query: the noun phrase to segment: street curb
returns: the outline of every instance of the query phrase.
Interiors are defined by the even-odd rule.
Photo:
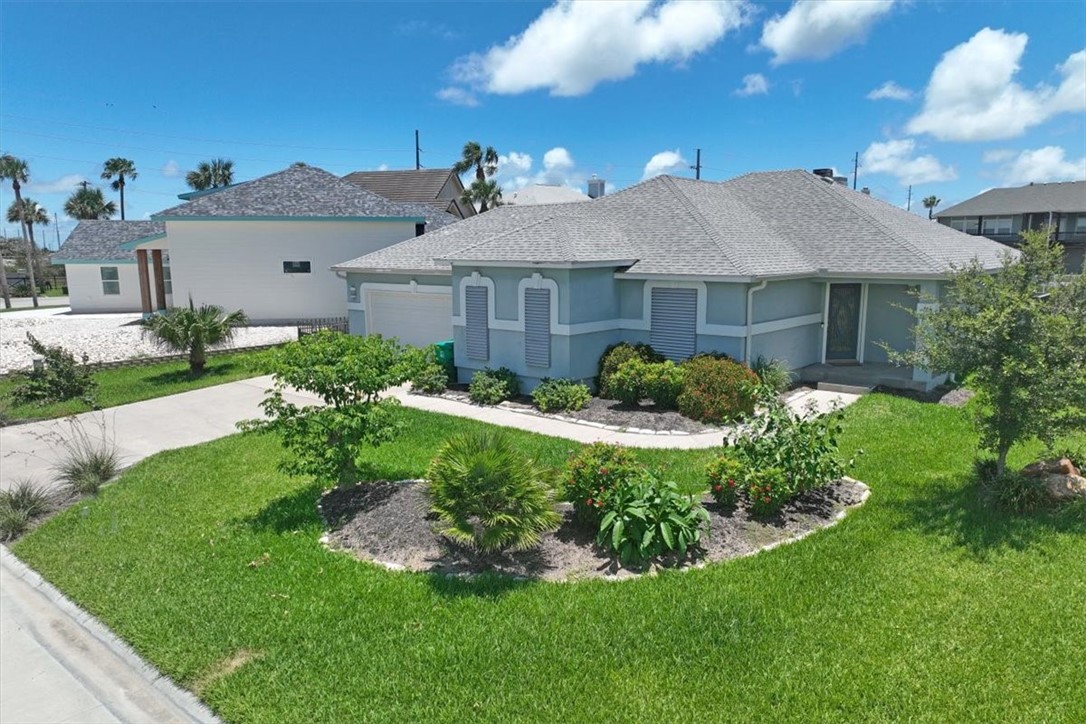
[[[96,639],[133,670],[153,688],[161,693],[193,722],[212,724],[223,724],[221,720],[202,702],[192,693],[180,687],[145,660],[128,644],[121,639],[96,618],[73,602],[35,571],[18,558],[5,545],[0,545],[0,566],[5,567],[14,575],[40,591],[52,601],[80,627]]]

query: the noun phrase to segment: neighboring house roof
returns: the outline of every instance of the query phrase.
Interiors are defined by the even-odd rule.
[[[261,218],[289,219],[330,218],[425,219],[429,227],[438,228],[457,219],[427,204],[396,202],[375,194],[319,168],[311,166],[292,166],[287,169],[252,180],[225,187],[213,193],[193,198],[185,203],[154,214],[152,219]]]
[[[72,231],[52,259],[52,264],[63,264],[68,262],[121,261],[133,261],[136,257],[136,251],[122,248],[123,244],[141,239],[163,235],[165,231],[165,223],[154,221],[81,220]]]
[[[937,218],[949,217],[1011,215],[1051,212],[1067,213],[1072,212],[1086,212],[1086,181],[1073,181],[1071,182],[1030,184],[1022,187],[1000,188],[991,189],[974,197],[936,213]]]
[[[1008,249],[983,237],[967,235],[802,170],[754,173],[720,183],[661,176],[589,203],[501,207],[337,266],[338,270],[447,272],[451,262],[544,264],[549,263],[596,263],[627,259],[633,262],[626,271],[631,274],[746,279],[768,277],[826,275],[937,277],[977,257],[986,268],[997,268]]]
[[[566,186],[543,184],[534,184],[503,195],[502,203],[508,205],[531,205],[565,203],[591,200],[588,196],[578,190]]]
[[[452,213],[462,218],[476,214],[471,204],[461,203],[460,198],[464,188],[459,176],[452,168],[446,169],[423,169],[368,171],[360,171],[345,175],[343,179],[369,191],[394,201],[431,204],[440,210]],[[442,196],[442,192],[451,182],[452,196]]]

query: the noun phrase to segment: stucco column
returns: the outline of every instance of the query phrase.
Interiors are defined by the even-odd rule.
[[[154,249],[151,254],[153,270],[156,305],[159,311],[165,311],[167,307],[163,266],[163,254],[161,249]]]
[[[152,302],[148,266],[148,258],[147,251],[143,249],[137,249],[136,254],[142,311],[145,317],[149,316],[152,312]]]

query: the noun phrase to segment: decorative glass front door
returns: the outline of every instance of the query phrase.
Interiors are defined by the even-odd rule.
[[[858,359],[858,341],[861,295],[861,284],[830,284],[826,352],[827,361],[854,361]]]

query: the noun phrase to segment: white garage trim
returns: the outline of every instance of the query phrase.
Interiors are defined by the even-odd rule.
[[[451,338],[452,334],[451,313],[452,300],[450,288],[445,287],[420,285],[413,284],[363,284],[360,304],[366,311],[366,334],[380,333],[389,337],[396,336],[405,344],[421,346]],[[389,320],[382,318],[385,314],[405,316]]]

